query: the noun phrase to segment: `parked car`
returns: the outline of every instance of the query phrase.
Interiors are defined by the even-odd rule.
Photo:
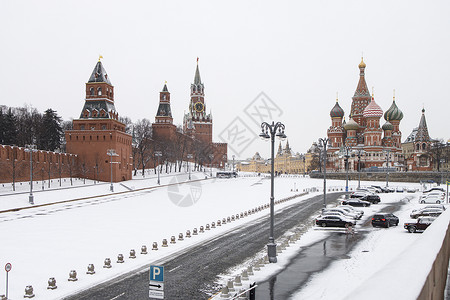
[[[410,193],[415,193],[416,191],[416,189],[415,188],[409,187],[408,189],[407,187],[407,192]]]
[[[323,216],[316,218],[315,222],[317,226],[328,227],[347,227],[356,225],[356,221],[343,217],[329,215],[331,216]]]
[[[351,199],[343,200],[342,203],[342,205],[346,205],[358,207],[367,207],[371,205],[371,203],[367,201],[362,200],[357,198],[353,198]]]
[[[381,214],[375,214],[372,218],[372,226],[374,227],[378,227],[378,226],[387,228],[391,226],[397,226],[399,222],[399,218],[396,216],[390,213],[385,213]]]
[[[385,193],[389,193],[390,191],[388,187],[384,187],[373,185],[371,186],[380,190],[380,192]]]
[[[359,200],[367,201],[373,204],[378,204],[381,200],[379,196],[377,195],[372,194],[368,194],[364,196],[358,199],[361,199]]]
[[[440,192],[444,192],[445,194],[445,189],[443,188],[437,187],[436,187],[423,191],[423,193],[429,193],[435,191]]]
[[[441,209],[445,211],[446,209],[446,207],[442,204],[429,204],[431,205],[427,205],[421,208],[420,209],[435,208],[437,208]],[[413,212],[419,210],[419,209],[415,209],[414,211],[413,209]]]
[[[422,195],[419,201],[419,203],[434,203],[439,204],[445,201],[445,194],[438,192],[439,193],[433,192],[430,193]]]
[[[403,187],[397,187],[395,191],[398,192],[403,193],[405,190],[405,188]]]
[[[407,232],[413,233],[417,231],[423,231],[431,225],[431,224],[435,219],[435,217],[419,217],[416,222],[410,222],[404,223],[404,228],[409,231]]]
[[[360,219],[361,217],[361,215],[351,212],[349,212],[344,209],[342,209],[338,207],[334,208],[323,209],[322,214],[331,213],[339,213],[343,215],[345,217],[355,219]]]
[[[344,209],[351,212],[358,214],[362,216],[364,215],[364,211],[356,209],[354,207],[346,205],[343,205],[339,206],[339,208]]]
[[[444,212],[443,211],[443,210],[439,208],[424,208],[422,209],[416,210],[411,213],[410,216],[411,218],[415,219],[421,216],[428,216],[437,217]]]
[[[387,189],[389,193],[391,193],[395,192],[395,189],[391,187],[386,187],[386,189]]]
[[[376,194],[366,191],[365,191],[358,190],[350,194],[350,198],[360,198],[366,195],[371,194],[375,195]]]

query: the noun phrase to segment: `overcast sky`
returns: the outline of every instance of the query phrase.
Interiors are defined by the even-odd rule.
[[[405,113],[400,126],[403,141],[418,124],[424,105],[431,138],[449,139],[449,110],[450,1],[222,1],[33,1],[1,0],[0,5],[0,104],[11,106],[31,105],[42,112],[50,107],[65,119],[78,118],[84,103],[85,85],[100,55],[104,57],[103,64],[115,89],[115,104],[120,116],[129,116],[134,122],[145,117],[154,121],[161,89],[167,79],[170,93],[174,123],[181,125],[184,111],[188,110],[190,85],[193,81],[197,56],[206,94],[206,108],[212,111],[214,123],[213,140],[230,142],[229,155],[235,154],[240,158],[250,157],[258,150],[264,158],[269,156],[270,145],[252,137],[260,133],[259,120],[250,112],[261,106],[261,91],[276,105],[266,120],[284,122],[291,147],[296,152],[305,152],[318,137],[324,137],[331,122],[329,115],[338,91],[339,101],[347,117],[359,77],[358,65],[363,53],[366,66],[366,80],[370,89],[374,86],[376,102],[386,111],[390,107],[394,88],[398,107]]]

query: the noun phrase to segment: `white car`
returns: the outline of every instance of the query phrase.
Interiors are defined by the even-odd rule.
[[[339,213],[347,217],[348,218],[356,219],[360,219],[361,217],[361,215],[351,212],[346,211],[345,209],[342,209],[339,207],[335,208],[331,208],[323,210],[322,214],[327,213],[334,212]]]
[[[362,216],[364,215],[364,211],[355,209],[353,206],[347,205],[342,205],[338,207],[345,210],[346,210],[346,211],[354,213],[359,215]]]
[[[445,198],[444,195],[439,195],[431,194],[426,197],[421,198],[419,201],[419,203],[423,204],[426,203],[434,203],[438,204],[443,203]]]
[[[439,192],[429,192],[431,193],[424,194],[420,197],[419,202],[420,203],[435,203],[439,204],[445,201],[445,193]]]

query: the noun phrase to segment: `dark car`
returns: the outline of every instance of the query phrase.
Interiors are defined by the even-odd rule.
[[[397,226],[399,222],[399,218],[398,217],[394,215],[389,213],[384,213],[386,214],[375,214],[372,218],[372,226],[375,227],[384,227],[388,228],[391,226]]]
[[[368,194],[364,196],[358,199],[361,199],[359,200],[367,201],[374,204],[378,204],[381,200],[379,196],[374,194]]]
[[[415,219],[422,216],[428,216],[437,217],[444,212],[443,211],[443,210],[439,208],[422,208],[424,209],[414,210],[410,215],[410,217],[414,219]]]
[[[381,190],[382,193],[389,193],[389,189],[388,188],[374,185],[371,186],[375,188],[376,188],[380,190]]]
[[[342,201],[342,205],[348,205],[356,207],[367,207],[371,205],[371,203],[367,201],[362,200],[357,198],[353,198],[351,199],[347,199]]]
[[[413,233],[417,231],[423,231],[431,225],[431,223],[436,219],[433,217],[419,217],[416,222],[412,222],[404,223],[404,228],[409,231],[407,232]]]
[[[315,221],[316,225],[324,227],[345,227],[354,226],[356,223],[356,221],[344,217],[332,215],[326,215],[324,216],[318,217]]]
[[[438,192],[444,192],[445,194],[445,189],[443,188],[437,187],[435,187],[428,190],[422,192],[424,193],[436,192],[434,191]]]

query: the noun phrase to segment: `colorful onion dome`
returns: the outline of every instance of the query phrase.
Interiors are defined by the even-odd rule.
[[[358,130],[360,127],[358,123],[354,121],[352,117],[351,117],[349,121],[344,125],[344,129],[348,131],[349,130]]]
[[[344,115],[345,114],[343,109],[340,106],[336,100],[336,103],[332,110],[330,112],[330,116],[333,118],[342,118]]]
[[[359,64],[359,68],[365,68],[366,66],[366,65],[363,60],[363,56],[361,59],[361,63]]]
[[[382,130],[387,131],[385,130],[390,130],[390,131],[394,130],[394,128],[393,124],[388,121],[386,121],[386,123],[382,126]]]
[[[383,112],[381,108],[375,101],[373,95],[371,101],[366,107],[363,112],[363,117],[368,118],[379,118],[383,116]]]
[[[396,106],[395,99],[394,100],[392,104],[389,109],[385,112],[384,117],[385,120],[391,120],[398,121],[402,120],[403,116],[403,115],[402,111]]]

